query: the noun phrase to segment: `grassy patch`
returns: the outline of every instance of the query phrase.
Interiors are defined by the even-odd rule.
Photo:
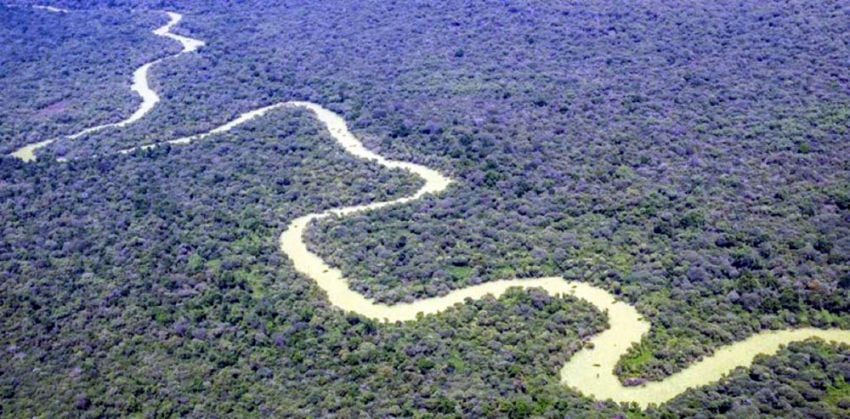
[[[850,385],[844,381],[843,377],[839,377],[834,386],[830,386],[827,390],[827,394],[824,401],[830,405],[837,407],[842,400],[850,402]]]
[[[630,377],[635,376],[639,376],[646,366],[653,358],[653,352],[649,346],[644,344],[640,344],[635,348],[629,351],[626,355],[621,358],[619,362],[625,375]]]
[[[453,279],[461,281],[465,281],[471,276],[475,269],[471,267],[461,266],[452,266],[447,269],[448,273],[452,276]]]
[[[234,272],[235,279],[239,282],[244,282],[251,289],[252,293],[255,298],[263,298],[266,294],[266,289],[263,283],[263,276],[257,273],[245,270],[241,270]]]

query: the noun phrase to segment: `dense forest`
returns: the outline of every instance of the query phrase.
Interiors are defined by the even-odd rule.
[[[131,71],[141,64],[180,50],[177,44],[149,33],[167,20],[160,10],[180,11],[185,18],[175,30],[207,42],[199,52],[167,61],[151,69],[151,83],[163,101],[138,124],[51,145],[34,165],[0,157],[0,307],[3,319],[0,360],[0,412],[3,416],[169,414],[192,415],[372,415],[575,416],[789,415],[830,417],[850,415],[850,348],[813,342],[795,344],[718,384],[687,392],[672,402],[646,411],[588,399],[559,385],[556,371],[582,344],[582,339],[606,328],[605,316],[585,303],[529,291],[473,302],[413,323],[383,325],[331,308],[313,282],[295,273],[277,248],[277,236],[290,219],[318,210],[410,194],[418,180],[353,158],[341,151],[306,111],[283,110],[189,148],[165,148],[118,157],[118,149],[208,130],[249,109],[283,100],[312,100],[340,113],[372,150],[394,158],[428,164],[459,180],[444,194],[386,210],[324,221],[308,231],[311,247],[353,279],[352,288],[383,302],[409,301],[496,279],[553,275],[594,283],[635,304],[653,325],[651,333],[616,368],[624,381],[661,379],[721,346],[763,330],[807,325],[850,328],[850,78],[848,74],[850,4],[840,1],[804,2],[745,1],[709,2],[365,2],[255,1],[233,4],[198,2],[56,2],[74,13],[58,14],[32,10],[25,1],[0,7],[0,116],[0,152],[130,115],[138,100],[129,89]]]
[[[151,28],[166,21],[165,16],[149,12],[136,12],[109,8],[71,13],[51,13],[27,7],[6,7],[0,5],[0,85],[0,104],[0,153],[6,154],[23,145],[77,132],[87,127],[119,120],[133,112],[138,98],[130,91],[131,75],[134,69],[151,59],[180,49],[173,43],[149,35]]]

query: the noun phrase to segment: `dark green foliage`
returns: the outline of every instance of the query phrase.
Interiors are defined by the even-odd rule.
[[[151,30],[165,23],[168,19],[162,12],[114,9],[82,10],[67,14],[52,13],[33,9],[27,6],[9,7],[0,4],[0,88],[0,154],[6,154],[23,145],[78,132],[87,127],[120,120],[131,114],[136,108],[140,98],[129,89],[134,70],[146,62],[179,51],[177,44],[152,34]]]
[[[618,366],[621,377],[661,378],[724,345],[764,329],[799,326],[850,327],[850,167],[847,20],[847,2],[434,2],[203,2],[109,1],[56,3],[85,11],[62,16],[2,6],[0,150],[129,115],[137,100],[128,88],[131,71],[141,63],[177,50],[176,44],[149,33],[165,21],[160,9],[182,11],[186,18],[175,30],[207,41],[207,47],[154,68],[150,76],[163,101],[139,124],[53,145],[35,166],[0,158],[0,307],[3,320],[0,359],[0,414],[5,416],[62,415],[298,416],[413,415],[642,417],[635,409],[586,399],[559,385],[556,371],[585,338],[605,327],[603,317],[584,303],[524,292],[462,305],[442,315],[403,325],[383,325],[331,309],[311,281],[294,273],[275,245],[287,220],[319,209],[407,194],[417,181],[347,157],[303,112],[277,112],[213,143],[128,157],[113,155],[118,149],[208,130],[247,110],[283,100],[312,100],[340,112],[373,151],[441,169],[459,181],[446,194],[385,211],[326,221],[309,231],[311,246],[352,278],[354,289],[386,302],[415,299],[498,278],[556,275],[593,282],[632,302],[653,324],[652,333]],[[848,416],[848,349],[808,342],[794,345],[721,383],[692,391],[645,416]],[[73,158],[66,166],[46,161],[55,154]]]

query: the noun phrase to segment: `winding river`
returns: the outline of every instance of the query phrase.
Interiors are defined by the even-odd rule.
[[[42,10],[54,13],[69,13],[68,9],[61,8],[47,5],[32,5],[33,8],[38,10]]]
[[[391,160],[370,151],[352,134],[341,116],[315,103],[290,100],[243,113],[233,120],[208,132],[155,144],[138,147],[145,150],[163,144],[184,145],[227,131],[276,109],[287,107],[308,109],[325,126],[335,140],[349,153],[359,158],[375,162],[385,167],[407,170],[426,182],[414,195],[389,201],[332,209],[302,216],[291,221],[279,238],[280,249],[292,262],[296,270],[316,282],[326,293],[330,303],[342,310],[349,311],[380,321],[415,321],[419,313],[426,315],[439,313],[469,299],[477,299],[487,295],[499,296],[511,288],[539,288],[554,296],[563,295],[586,301],[608,316],[611,328],[591,338],[588,345],[572,356],[560,371],[561,383],[591,397],[638,404],[644,408],[653,403],[661,404],[692,388],[716,382],[735,368],[749,366],[758,354],[775,354],[782,345],[815,337],[850,344],[850,330],[805,328],[762,332],[747,339],[720,348],[713,354],[662,380],[638,386],[624,386],[613,372],[617,361],[650,330],[651,325],[633,306],[618,300],[606,290],[586,283],[554,277],[494,281],[453,291],[444,296],[424,299],[414,302],[389,305],[377,303],[350,289],[347,280],[340,270],[329,265],[318,255],[309,250],[304,240],[304,234],[311,222],[333,215],[343,216],[408,203],[429,194],[439,194],[447,189],[453,181],[435,170],[417,164]],[[138,148],[122,150],[127,154]]]
[[[150,112],[160,100],[159,95],[149,86],[148,77],[149,69],[154,65],[166,59],[176,57],[185,53],[192,52],[205,45],[203,41],[190,38],[171,33],[170,30],[181,21],[182,15],[168,11],[169,22],[163,26],[152,31],[155,35],[165,37],[179,42],[182,46],[182,52],[146,63],[134,71],[131,89],[141,97],[142,102],[134,113],[125,119],[114,123],[110,123],[94,126],[64,137],[68,139],[74,140],[86,135],[109,128],[120,128],[137,122]],[[49,139],[22,147],[11,154],[12,156],[28,162],[36,159],[35,151],[53,143],[56,139]],[[69,13],[64,9],[58,9],[47,6],[42,6],[46,10],[59,13]]]
[[[437,171],[418,164],[388,159],[370,151],[352,134],[341,116],[315,103],[295,101],[274,104],[244,113],[227,123],[207,132],[154,144],[150,144],[121,151],[126,154],[138,149],[148,149],[165,144],[184,145],[230,130],[244,123],[263,116],[272,110],[284,108],[300,108],[308,110],[324,125],[334,139],[349,153],[356,157],[377,163],[387,168],[403,169],[423,179],[425,184],[413,195],[388,201],[332,209],[302,216],[290,222],[279,238],[280,249],[292,262],[296,270],[314,281],[325,292],[330,303],[340,309],[380,321],[416,321],[418,313],[426,315],[437,314],[465,301],[491,295],[498,297],[511,288],[539,288],[554,296],[566,296],[588,302],[608,316],[610,328],[592,337],[587,345],[572,356],[560,370],[560,383],[593,398],[635,403],[644,408],[651,404],[661,404],[679,395],[688,389],[706,385],[718,381],[735,368],[750,366],[758,354],[775,354],[782,345],[815,337],[826,340],[850,344],[850,330],[805,328],[761,332],[746,339],[717,349],[715,353],[662,380],[632,387],[625,387],[614,373],[615,364],[633,344],[640,342],[651,326],[633,306],[618,300],[606,290],[586,283],[554,277],[494,281],[453,291],[444,296],[424,299],[410,303],[388,305],[375,302],[349,288],[349,283],[340,270],[329,265],[318,255],[309,250],[304,240],[304,234],[311,222],[334,215],[343,216],[411,202],[427,195],[443,193],[454,181]],[[154,33],[180,41],[186,53],[202,46],[203,42],[170,34],[169,29],[179,21],[179,14],[170,13],[172,21]],[[158,99],[144,81],[136,92]],[[158,60],[137,70],[143,80],[148,67]],[[113,126],[140,118],[143,113],[138,112],[132,117]]]

